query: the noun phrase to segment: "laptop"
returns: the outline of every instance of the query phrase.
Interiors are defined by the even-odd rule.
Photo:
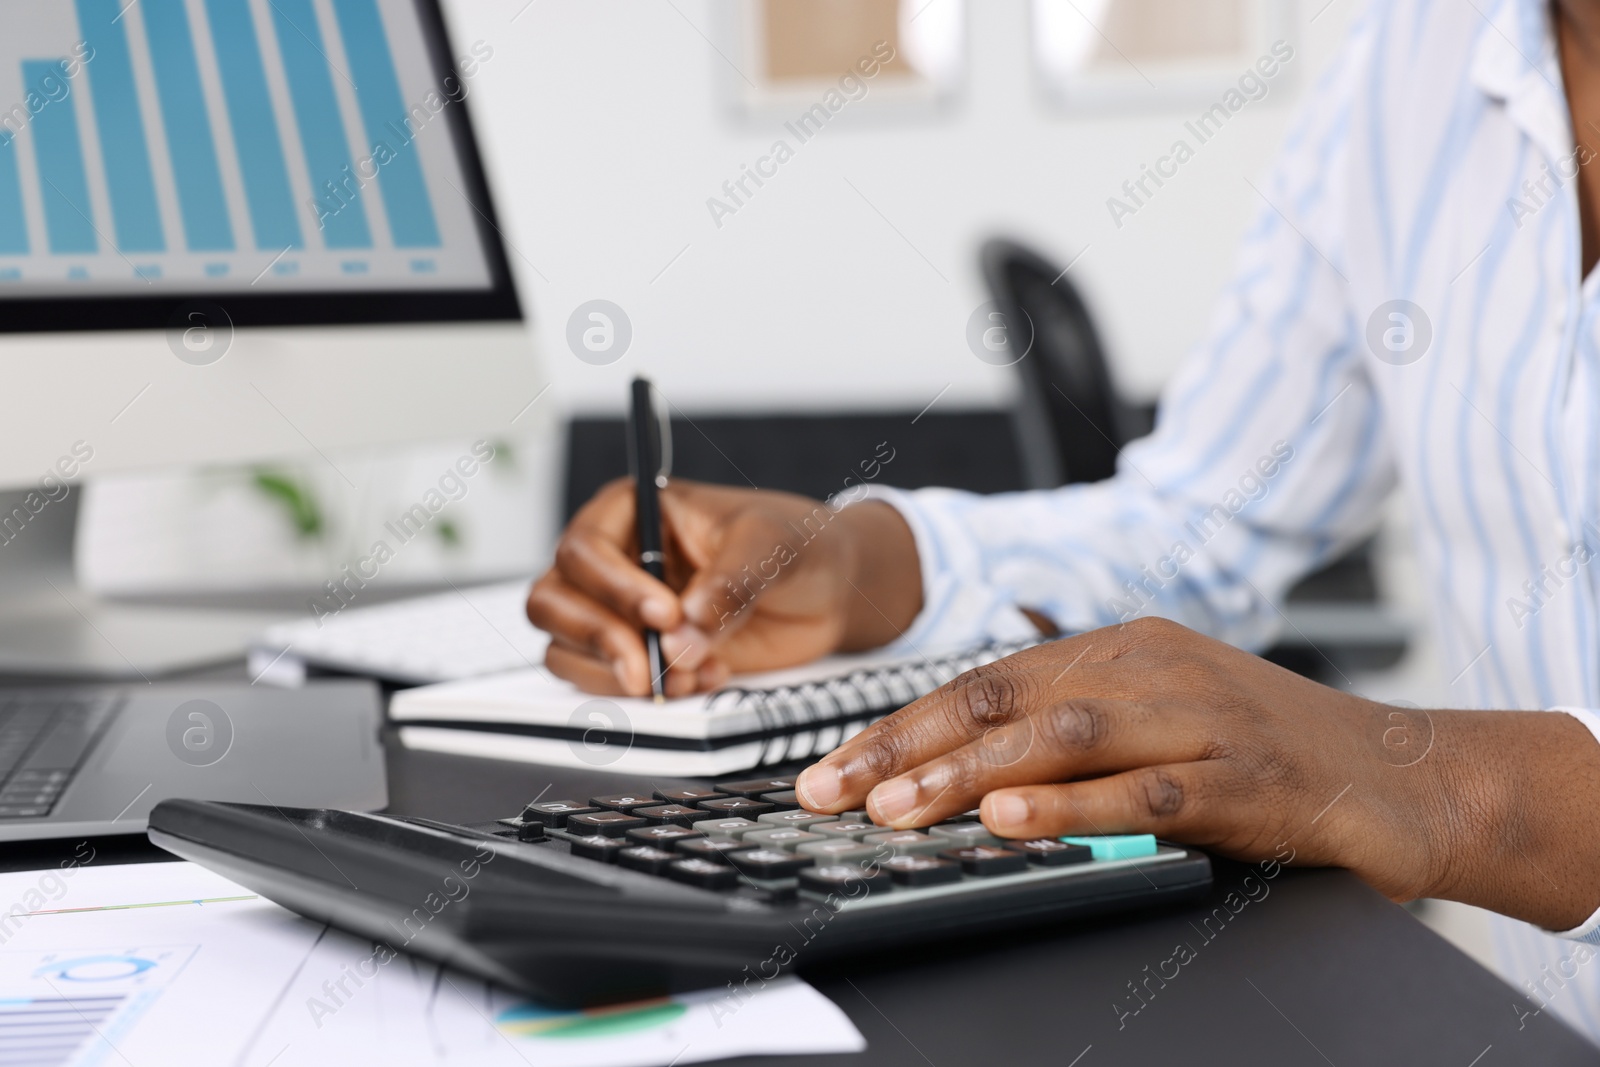
[[[165,799],[188,798],[291,807],[326,805],[372,811],[388,803],[384,759],[379,733],[382,717],[378,688],[367,680],[334,680],[288,691],[243,683],[184,683],[0,689],[0,842],[144,833],[150,809]]]

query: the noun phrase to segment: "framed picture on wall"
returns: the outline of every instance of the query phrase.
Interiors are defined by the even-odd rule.
[[[848,108],[893,109],[934,107],[953,99],[964,77],[966,41],[966,0],[728,0],[731,45],[726,81],[739,110],[749,117],[793,119],[819,105],[832,113]]]
[[[1288,24],[1287,0],[1031,0],[1032,41],[1036,73],[1048,98],[1070,110],[1104,110],[1128,107],[1180,105],[1215,100],[1229,91],[1264,95],[1269,78],[1274,85],[1292,63],[1293,51],[1283,40]]]

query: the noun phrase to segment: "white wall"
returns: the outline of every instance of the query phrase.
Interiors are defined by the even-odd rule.
[[[523,288],[562,400],[581,409],[618,409],[628,376],[646,370],[677,405],[693,409],[802,408],[899,404],[917,410],[948,384],[943,404],[988,404],[1006,395],[1010,374],[979,362],[964,345],[966,318],[984,298],[973,261],[977,242],[998,230],[1024,237],[1064,262],[1088,248],[1071,275],[1088,292],[1129,392],[1152,396],[1207,325],[1212,301],[1230,271],[1234,243],[1261,202],[1247,183],[1269,164],[1297,102],[1339,47],[1358,0],[1310,0],[1288,8],[1285,35],[1297,53],[1266,99],[1246,107],[1135,216],[1114,227],[1105,200],[1167,148],[1204,104],[1119,116],[1067,116],[1045,100],[1030,71],[1027,0],[968,0],[969,64],[963,93],[943,112],[894,119],[860,104],[846,108],[737,214],[715,227],[705,201],[771,144],[782,124],[737,118],[727,97],[727,67],[706,38],[731,55],[731,5],[718,0],[446,0],[461,47],[482,39],[496,50],[476,81],[475,115]],[[631,351],[612,367],[592,367],[571,356],[564,339],[566,318],[579,303],[600,296],[628,312],[635,330]]]
[[[1205,327],[1239,235],[1260,204],[1246,180],[1267,167],[1297,102],[1338,47],[1357,0],[1288,11],[1286,35],[1298,54],[1262,101],[1248,105],[1133,217],[1114,227],[1105,200],[1169,148],[1204,102],[1136,114],[1068,117],[1043,97],[1030,72],[1028,0],[968,0],[969,61],[962,93],[942,112],[878,111],[881,95],[847,106],[735,215],[716,228],[705,202],[782,134],[781,120],[739,117],[729,101],[729,69],[706,38],[731,55],[731,0],[446,0],[459,52],[482,40],[495,50],[472,83],[471,104],[518,275],[556,388],[538,410],[620,410],[630,375],[647,370],[681,410],[830,409],[853,405],[920,409],[943,390],[942,408],[1004,401],[1014,372],[981,363],[965,346],[966,319],[984,297],[973,260],[978,242],[997,231],[1024,237],[1064,263],[1083,252],[1071,275],[1088,293],[1130,393],[1152,396]],[[275,505],[248,489],[248,473],[151,472],[102,479],[86,499],[79,572],[95,588],[118,591],[317,584],[377,535],[392,503],[414,500],[463,442],[396,457],[341,456],[345,468],[364,471],[355,494],[315,456],[290,467],[327,503],[329,534],[314,543],[296,537]],[[462,577],[529,571],[541,565],[556,528],[556,450],[528,439],[519,476],[482,487],[451,513],[467,534],[468,552],[408,554],[392,575],[423,580],[436,570]],[[564,325],[575,306],[598,296],[623,306],[635,326],[631,351],[614,366],[589,366],[567,350]]]

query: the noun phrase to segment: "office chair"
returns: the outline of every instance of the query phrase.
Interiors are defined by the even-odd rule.
[[[1149,430],[1150,418],[1121,399],[1112,382],[1108,361],[1085,302],[1061,270],[1033,250],[1005,238],[987,240],[980,250],[981,267],[988,291],[1016,346],[1026,352],[1015,365],[1024,385],[1017,417],[1018,435],[1031,488],[1104,480],[1114,473],[1118,453],[1126,444]]]

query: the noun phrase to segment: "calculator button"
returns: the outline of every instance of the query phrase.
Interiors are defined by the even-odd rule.
[[[1027,841],[1013,840],[1004,842],[1004,847],[1024,854],[1030,862],[1043,866],[1059,866],[1091,861],[1092,850],[1086,845],[1072,845],[1053,838],[1042,838]]]
[[[566,828],[569,832],[581,835],[598,834],[610,837],[621,837],[629,830],[648,825],[646,820],[615,811],[602,811],[591,814],[573,815],[568,818]]]
[[[710,789],[679,788],[681,789],[654,790],[654,796],[662,802],[686,805],[692,805],[702,800],[722,799],[726,794]]]
[[[772,805],[744,797],[735,796],[722,799],[697,802],[697,806],[716,815],[752,818],[774,810]]]
[[[752,820],[743,818],[718,818],[714,817],[695,823],[695,828],[705,833],[709,836],[737,838],[750,831],[770,829],[770,827]]]
[[[723,889],[735,885],[739,876],[732,868],[718,862],[702,858],[692,857],[684,859],[679,859],[668,865],[666,873],[672,879],[702,888],[711,889]]]
[[[724,862],[724,858],[728,853],[747,849],[751,846],[733,838],[715,838],[693,837],[674,841],[675,852],[683,856],[719,862]]]
[[[812,856],[818,864],[855,864],[872,859],[878,854],[875,848],[850,839],[836,839],[816,841],[799,844],[794,850],[798,854]]]
[[[716,783],[715,788],[723,793],[751,798],[760,797],[763,793],[791,790],[795,787],[795,778],[787,777],[723,782]]]
[[[945,823],[959,823],[980,821],[981,813],[979,809],[973,809],[966,812],[945,818]]]
[[[742,899],[768,905],[786,903],[796,899],[798,886],[795,878],[784,879],[754,884],[743,878],[730,895]]]
[[[642,817],[653,823],[673,824],[681,826],[688,826],[695,821],[712,818],[712,814],[704,810],[675,803],[634,808],[631,813],[637,817]]]
[[[950,842],[942,838],[934,838],[919,831],[884,831],[867,835],[861,840],[869,846],[890,848],[897,855],[930,854],[936,853],[950,847]]]
[[[882,862],[881,869],[886,870],[897,884],[909,887],[923,887],[950,883],[960,880],[962,868],[955,862],[925,855],[899,855]]]
[[[671,848],[680,840],[698,838],[704,836],[698,830],[672,825],[656,825],[637,828],[627,831],[625,837],[630,843],[642,845],[653,845],[663,848]]]
[[[1001,841],[980,822],[944,823],[931,827],[928,832],[935,837],[944,839],[947,843],[945,847],[960,847],[980,845],[999,845]]]
[[[759,878],[775,879],[788,877],[813,864],[813,858],[809,856],[798,856],[776,848],[759,848],[728,853],[726,858],[738,870]]]
[[[826,822],[806,827],[808,831],[830,838],[856,840],[861,840],[870,834],[883,832],[882,828],[866,822],[842,821]]]
[[[661,874],[677,857],[672,853],[659,848],[648,846],[632,846],[621,849],[616,855],[616,863],[626,868],[652,874]]]
[[[613,861],[616,855],[628,846],[623,840],[598,835],[593,835],[577,838],[571,841],[571,854],[584,858],[608,863]]]
[[[495,820],[497,823],[512,830],[519,841],[526,842],[538,841],[544,839],[544,825],[540,822],[515,818]]]
[[[759,799],[765,802],[774,804],[780,809],[792,809],[800,807],[796,792],[791,789],[789,790],[760,794]]]
[[[853,863],[828,863],[830,864],[806,869],[798,872],[798,885],[802,889],[824,894],[836,894],[853,898],[890,888],[893,882],[892,875],[880,869],[867,870]]]
[[[631,813],[635,808],[658,804],[656,798],[647,794],[618,794],[608,796],[594,797],[590,799],[590,804],[595,807],[626,813]]]
[[[33,818],[42,817],[48,814],[50,810],[49,806],[29,805],[7,805],[0,805],[0,818]]]
[[[1095,861],[1130,859],[1156,855],[1158,846],[1153,835],[1106,835],[1102,836],[1062,837],[1062,841],[1069,844],[1088,846]]]
[[[564,800],[530,804],[525,807],[522,818],[526,821],[538,821],[550,828],[563,828],[569,815],[594,813],[595,807],[576,801]]]
[[[747,833],[740,838],[748,847],[779,848],[792,851],[801,844],[821,842],[827,840],[819,835],[798,828],[770,827]]]
[[[769,825],[793,828],[802,828],[819,823],[830,823],[838,820],[835,816],[822,814],[796,809],[796,810],[768,812],[757,817],[757,821]]]
[[[959,863],[965,873],[982,877],[1014,873],[1027,869],[1028,860],[1023,853],[1006,849],[983,845],[944,850],[939,857]]]
[[[852,822],[871,823],[872,821],[865,809],[858,809],[839,813],[837,817],[842,821]]]

